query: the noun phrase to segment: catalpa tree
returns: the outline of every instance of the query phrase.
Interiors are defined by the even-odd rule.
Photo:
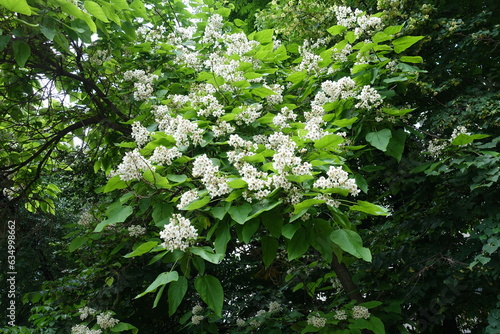
[[[4,48],[11,51],[11,71],[56,69],[61,93],[73,98],[60,108],[74,108],[82,115],[95,114],[63,129],[60,139],[74,131],[91,153],[102,156],[93,167],[110,178],[99,191],[116,199],[100,212],[85,210],[79,223],[80,230],[69,246],[70,252],[90,252],[103,243],[100,266],[107,267],[118,253],[124,262],[146,257],[150,266],[160,263],[164,270],[153,280],[146,283],[137,298],[156,293],[152,308],[165,301],[172,316],[188,294],[197,293],[201,301],[180,320],[192,332],[220,327],[230,332],[291,329],[301,332],[356,333],[367,330],[383,334],[385,325],[376,314],[381,301],[367,301],[350,274],[347,266],[359,260],[371,262],[370,249],[364,246],[357,225],[368,215],[388,216],[389,208],[362,199],[369,189],[353,156],[377,150],[385,153],[388,159],[401,160],[407,134],[403,128],[412,109],[404,104],[401,84],[416,79],[421,58],[403,54],[423,36],[399,36],[402,26],[385,26],[380,18],[349,7],[335,6],[335,24],[328,29],[329,37],[316,40],[308,39],[299,44],[281,42],[270,29],[244,34],[245,21],[227,22],[230,9],[212,1],[187,7],[181,2],[82,1],[51,0],[48,4],[2,1],[4,6],[21,17],[40,14],[42,8],[48,15],[35,25],[26,21],[25,34],[6,41]],[[266,271],[279,262],[289,269],[275,290],[283,290],[293,283],[293,291],[304,289],[311,300],[323,300],[322,306],[312,307],[276,298],[260,310],[245,311],[244,302],[225,296],[224,277],[217,276],[217,267],[257,249]],[[80,319],[86,322],[73,326],[73,332],[138,330],[132,325],[117,322],[108,311],[98,314],[87,306],[80,309]],[[30,46],[30,32],[40,40],[38,46],[55,49],[58,59],[45,65]],[[107,123],[130,138],[107,136],[105,142],[112,146],[100,146],[99,133],[90,126]],[[298,281],[300,260],[318,272],[314,282]],[[36,161],[36,157],[22,161],[16,172]],[[50,154],[41,156],[40,169],[50,160]],[[112,287],[116,278],[109,276],[105,282]],[[336,298],[337,291],[345,291],[345,299]]]

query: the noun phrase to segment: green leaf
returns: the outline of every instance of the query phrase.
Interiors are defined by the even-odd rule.
[[[262,44],[266,44],[271,43],[273,39],[273,35],[274,31],[273,29],[267,29],[259,31],[254,35],[254,40],[255,40]]]
[[[69,246],[69,251],[72,252],[84,245],[88,240],[88,239],[89,238],[80,236],[72,240],[72,241]]]
[[[260,225],[260,220],[258,219],[253,219],[244,224],[242,231],[242,236],[243,242],[247,244],[250,242],[251,238],[255,233],[258,229]]]
[[[265,212],[261,215],[261,217],[262,223],[267,229],[271,234],[273,237],[278,238],[281,236],[281,231],[283,224],[283,218],[280,211],[276,210]]]
[[[402,56],[400,59],[400,61],[404,62],[413,63],[423,63],[423,58],[419,56]]]
[[[288,243],[287,247],[288,259],[289,261],[295,259],[299,258],[301,256],[306,252],[309,247],[309,243],[307,239],[307,235],[306,230],[301,226],[294,234],[292,238]]]
[[[330,236],[331,241],[338,245],[342,250],[358,258],[360,258],[371,263],[372,257],[369,249],[362,246],[362,242],[361,238],[358,233],[351,230],[344,229],[340,229],[332,232]]]
[[[164,272],[157,276],[157,277],[153,283],[151,283],[145,291],[135,297],[134,299],[140,298],[141,297],[148,293],[154,292],[157,288],[165,285],[173,281],[174,281],[178,280],[179,276],[177,272],[176,271],[172,271],[170,272]]]
[[[227,183],[230,188],[235,189],[246,188],[248,184],[248,183],[241,179],[236,179],[231,181],[230,181]]]
[[[237,206],[232,206],[228,211],[233,220],[235,221],[239,224],[244,224],[249,218],[249,214],[252,210],[252,206],[248,203],[245,202],[244,204]]]
[[[365,139],[373,146],[380,150],[385,152],[392,136],[391,130],[387,129],[382,129],[382,130],[375,132],[371,132],[366,135]]]
[[[390,115],[395,116],[402,116],[410,112],[411,112],[416,109],[396,109],[382,108],[383,112],[384,112]]]
[[[172,282],[169,287],[168,292],[169,316],[172,316],[176,311],[178,307],[181,303],[187,291],[188,285],[188,279],[184,276],[180,276],[177,281]]]
[[[276,93],[270,89],[269,89],[265,87],[259,87],[257,88],[251,89],[252,94],[253,94],[262,98],[268,97],[268,96],[272,95],[276,95]]]
[[[57,32],[56,31],[54,28],[50,27],[41,26],[40,29],[40,30],[44,36],[48,39],[52,41],[54,38]]]
[[[108,219],[105,220],[97,225],[94,231],[95,232],[101,232],[106,226],[120,222],[124,222],[133,212],[133,208],[130,206],[121,206],[111,210],[108,214],[107,212]]]
[[[225,254],[222,254],[214,253],[212,249],[207,246],[203,246],[205,247],[191,247],[190,249],[191,253],[199,256],[207,261],[212,263],[217,264],[223,259],[224,255]]]
[[[378,32],[372,37],[372,41],[375,43],[379,43],[388,40],[392,39],[392,36],[384,32]]]
[[[263,261],[265,265],[266,268],[268,268],[274,260],[276,257],[277,252],[279,245],[278,240],[272,237],[268,236],[263,236],[261,239],[262,253]]]
[[[202,299],[218,316],[222,316],[222,309],[224,297],[222,285],[218,279],[210,275],[204,276],[198,276],[195,280],[194,284],[197,291]]]
[[[218,227],[216,233],[216,237],[214,242],[214,246],[216,251],[216,253],[225,254],[228,242],[231,240],[230,225],[222,222],[221,222]]]
[[[399,129],[396,131],[392,131],[392,136],[389,143],[387,147],[387,155],[394,157],[399,163],[400,161],[405,147],[406,133],[403,129]]]
[[[383,32],[389,35],[393,35],[396,34],[402,30],[403,26],[404,25],[400,25],[396,26],[390,26],[384,29]]]
[[[29,45],[26,42],[17,40],[13,42],[14,59],[15,57],[16,62],[19,67],[24,67],[31,54],[31,49]]]
[[[122,322],[120,322],[111,328],[109,329],[113,332],[121,332],[131,330],[132,332],[132,334],[137,334],[139,330],[134,326],[128,323]]]
[[[210,196],[206,196],[198,200],[196,200],[188,204],[186,207],[182,208],[182,210],[192,211],[198,209],[199,209],[207,205],[210,201],[211,200]]]
[[[301,225],[299,222],[298,222],[291,224],[287,224],[282,227],[281,233],[285,238],[289,239],[293,238],[293,237],[298,229],[302,226]]]
[[[327,32],[334,36],[342,33],[347,30],[347,27],[340,25],[335,25],[327,29]]]
[[[426,36],[403,36],[391,42],[394,46],[394,50],[396,53],[400,53],[404,51],[425,37]]]
[[[295,72],[289,75],[286,79],[286,80],[291,82],[294,84],[296,84],[300,82],[306,78],[307,74],[307,72],[305,71],[301,71],[299,72]]]
[[[159,244],[158,243],[157,241],[148,241],[150,242],[146,242],[140,245],[131,252],[123,256],[126,258],[129,258],[142,255],[143,254],[148,252]]]
[[[121,180],[120,175],[116,175],[111,178],[108,181],[103,190],[104,193],[110,192],[117,189],[123,189],[127,187],[127,185],[125,181]]]
[[[103,10],[100,5],[95,2],[87,0],[85,1],[84,2],[84,6],[85,8],[90,14],[98,19],[103,22],[108,23],[109,21]]]
[[[466,134],[460,134],[456,137],[455,137],[451,143],[451,145],[461,146],[466,145],[470,143],[476,139],[481,139],[489,137],[489,135],[481,134],[468,135]]]
[[[340,136],[335,134],[329,134],[331,135],[326,135],[324,136],[320,139],[315,142],[314,147],[319,149],[331,147],[337,148],[340,143],[344,142],[344,138]]]
[[[306,210],[310,207],[316,204],[326,203],[325,202],[325,200],[311,199],[307,199],[295,205],[294,206],[294,214],[298,214]]]
[[[31,15],[31,10],[29,5],[28,5],[26,0],[0,0],[0,5],[3,6],[9,10],[15,12],[26,15]]]
[[[369,202],[358,200],[356,205],[351,206],[349,210],[364,212],[372,215],[383,216],[387,216],[389,213],[388,209],[386,208]]]
[[[351,328],[358,329],[367,329],[371,331],[375,334],[385,334],[385,328],[383,322],[378,318],[374,316],[370,316],[370,318],[366,320],[364,319],[356,319],[352,325],[351,324]]]

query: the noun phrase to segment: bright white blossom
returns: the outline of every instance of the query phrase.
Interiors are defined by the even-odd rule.
[[[149,136],[150,134],[148,130],[140,124],[141,123],[137,121],[132,124],[132,136],[134,139],[136,143],[139,148],[143,147],[149,140]]]
[[[162,246],[166,249],[170,251],[177,249],[184,251],[190,246],[192,245],[198,236],[196,229],[191,224],[189,219],[185,218],[178,214],[173,214],[171,218],[169,224],[164,225],[164,230],[160,232],[160,238],[164,240]]]
[[[355,180],[348,178],[348,173],[343,170],[339,167],[330,166],[330,167],[327,173],[327,178],[320,176],[315,182],[313,186],[317,188],[323,189],[336,188],[341,188],[346,189],[354,196],[358,195],[360,191],[357,186]]]
[[[168,148],[164,146],[159,146],[154,149],[152,156],[149,159],[150,162],[163,165],[165,166],[167,165],[171,165],[174,159],[175,159],[182,156],[182,152],[180,152],[178,148],[174,146],[175,147]]]
[[[182,194],[178,205],[177,206],[178,209],[180,210],[185,207],[190,203],[198,199],[198,194],[197,190],[191,189],[193,190],[189,190]]]
[[[118,166],[116,172],[117,175],[120,175],[120,178],[124,181],[128,181],[140,178],[143,172],[147,170],[155,170],[154,166],[153,166],[140,154],[138,149],[134,149],[133,151],[125,153],[125,156],[122,161]]]

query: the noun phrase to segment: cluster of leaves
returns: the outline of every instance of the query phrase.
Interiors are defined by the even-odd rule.
[[[148,127],[151,142],[139,151],[146,160],[157,147],[177,147],[175,136],[161,130],[151,110],[160,105],[168,106],[172,117],[179,116],[202,129],[202,144],[181,146],[182,157],[154,170],[142,170],[139,178],[129,183],[115,175],[100,190],[92,225],[69,224],[68,250],[60,254],[73,265],[67,275],[45,284],[46,291],[25,296],[27,305],[34,305],[33,325],[50,333],[50,328],[70,328],[78,308],[87,305],[115,311],[118,317],[149,333],[169,330],[211,332],[287,331],[357,333],[364,329],[379,333],[392,330],[425,332],[440,328],[485,328],[494,333],[497,321],[495,284],[498,280],[499,215],[497,205],[498,158],[497,146],[498,101],[494,55],[490,51],[497,44],[498,28],[492,22],[491,2],[484,1],[474,9],[465,1],[430,2],[422,7],[418,2],[379,1],[380,17],[393,23],[362,37],[337,23],[329,2],[271,2],[258,17],[260,32],[251,33],[252,21],[243,18],[267,1],[243,5],[235,0],[235,6],[205,0],[209,7],[186,7],[182,1],[26,1],[0,1],[7,11],[2,12],[0,47],[2,54],[2,136],[2,186],[13,191],[4,194],[26,200],[28,209],[54,212],[54,200],[62,185],[43,174],[66,169],[74,137],[80,138],[87,159],[100,174],[117,166],[125,152],[138,147],[130,138],[130,125],[137,121]],[[287,190],[276,188],[263,199],[245,200],[249,185],[228,159],[228,136],[214,137],[215,117],[198,114],[200,105],[175,106],[173,95],[208,96],[200,87],[210,87],[224,114],[219,118],[234,125],[249,106],[261,105],[263,112],[257,119],[238,127],[237,134],[246,139],[283,131],[304,154],[299,157],[313,166],[311,175],[286,175],[304,197],[299,203],[287,203]],[[304,117],[324,81],[352,78],[357,88],[372,85],[383,98],[383,106],[374,110],[356,107],[356,97],[341,98],[323,106],[326,136],[307,140]],[[182,193],[196,188],[198,198],[180,210],[196,227],[200,237],[187,251],[166,252],[157,234],[177,209]],[[193,173],[193,160],[205,153],[229,181],[230,194],[212,197]],[[342,166],[363,192],[357,202],[348,201],[346,188],[316,189],[312,184],[332,166]],[[143,102],[134,97],[135,86],[122,78],[125,71],[139,69],[158,75],[152,95]],[[272,164],[279,150],[260,145],[243,159],[266,174],[278,173]],[[237,33],[246,28],[252,47],[242,54],[232,54],[225,48],[228,36]],[[220,52],[223,66],[235,61],[240,80],[219,74],[204,61]],[[219,39],[203,42],[204,30],[216,13],[226,18]],[[365,299],[385,301],[361,303],[375,312],[366,320],[352,317],[352,307]],[[299,116],[283,130],[274,123],[283,106]],[[438,159],[426,153],[430,138],[446,144]],[[271,300],[280,302],[282,310],[256,312]],[[307,316],[327,319],[325,328],[316,327],[307,322]],[[146,229],[144,236],[132,237],[127,229],[136,224]],[[337,209],[316,196],[326,194],[343,204]],[[376,3],[352,1],[352,5],[373,12]],[[472,132],[450,139],[456,126],[466,126]],[[393,213],[389,219],[371,217],[388,213],[374,201],[385,204]],[[209,307],[196,314],[190,308],[200,301]],[[315,58],[314,69],[301,68],[309,56]],[[340,307],[350,316],[342,322],[335,317]],[[313,48],[303,40],[327,37]],[[418,55],[406,56],[406,48],[420,46]],[[179,29],[196,25],[190,39]],[[340,292],[330,281],[338,277],[345,292]],[[170,320],[161,312],[159,305],[168,305]],[[338,55],[349,45],[352,49],[345,58]],[[193,54],[196,66],[182,58]],[[268,102],[278,95],[284,95],[278,104]],[[415,66],[425,60],[426,73]],[[282,85],[284,94],[277,93],[274,84]],[[133,329],[120,324],[114,331]],[[430,36],[401,36],[406,32]],[[237,316],[245,324],[240,328],[235,322]],[[281,45],[277,37],[291,41]],[[470,303],[455,303],[465,297]],[[350,276],[345,265],[357,274]]]

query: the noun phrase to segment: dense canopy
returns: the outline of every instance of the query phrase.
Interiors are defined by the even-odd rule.
[[[361,1],[117,0],[0,0],[0,166],[1,270],[0,299],[7,315],[1,318],[2,333],[346,333],[498,333],[500,329],[500,273],[499,138],[499,14],[495,0]]]

